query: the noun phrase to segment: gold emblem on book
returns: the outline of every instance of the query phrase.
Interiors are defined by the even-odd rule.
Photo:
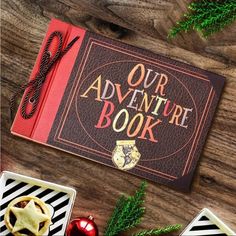
[[[112,160],[115,166],[122,170],[129,170],[135,167],[135,166],[138,162],[141,156],[135,144],[135,140],[120,140],[116,141],[116,146],[112,153]]]

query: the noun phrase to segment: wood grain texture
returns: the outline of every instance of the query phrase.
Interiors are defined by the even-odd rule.
[[[117,198],[123,193],[132,194],[141,182],[139,178],[65,153],[12,136],[9,131],[11,124],[9,120],[9,99],[19,85],[27,81],[46,31],[50,17],[56,17],[60,19],[133,45],[147,49],[225,76],[227,80],[226,85],[195,176],[191,193],[187,194],[180,193],[158,184],[149,183],[146,198],[146,213],[140,228],[146,228],[178,223],[186,226],[203,207],[207,207],[211,209],[231,227],[236,231],[236,164],[235,160],[236,156],[236,23],[232,24],[223,31],[206,40],[197,33],[181,34],[174,40],[167,42],[166,37],[169,29],[185,10],[189,1],[161,0],[69,0],[3,0],[1,4],[1,51],[2,65],[1,69],[2,97],[2,118],[1,122],[2,140],[2,149],[1,170],[8,170],[61,184],[75,187],[78,192],[72,217],[94,215],[102,236],[105,223],[112,211]],[[123,235],[132,235],[130,232]],[[171,235],[179,235],[175,233]]]

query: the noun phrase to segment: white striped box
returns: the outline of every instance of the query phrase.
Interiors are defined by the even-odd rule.
[[[181,236],[231,236],[236,236],[236,233],[234,232],[225,224],[214,214],[209,209],[205,208],[194,218],[194,219],[185,229],[182,233]]]
[[[46,203],[50,210],[52,223],[49,228],[49,230],[43,236],[63,236],[65,232],[71,213],[74,202],[75,201],[76,191],[72,188],[67,187],[60,185],[21,175],[6,171],[3,171],[1,175],[0,182],[0,236],[13,236],[8,230],[4,222],[4,215],[7,207],[10,202],[14,199],[21,196],[35,196],[39,198]]]

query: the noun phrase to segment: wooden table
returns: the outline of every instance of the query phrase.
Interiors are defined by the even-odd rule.
[[[48,22],[52,16],[60,19],[119,40],[135,45],[220,74],[227,77],[227,82],[194,179],[191,193],[186,194],[175,191],[161,185],[149,183],[146,198],[146,213],[140,228],[156,227],[169,224],[180,223],[185,227],[202,208],[207,207],[211,209],[232,228],[236,231],[236,160],[236,23],[207,40],[202,38],[196,33],[182,34],[172,41],[166,41],[167,31],[187,8],[187,0],[174,1],[176,0],[151,0],[140,1],[132,0],[58,0],[52,1],[30,0],[2,0],[2,12],[2,75],[2,160],[1,170],[8,170],[65,185],[75,187],[78,193],[72,217],[93,215],[96,219],[101,235],[104,229],[105,223],[112,211],[117,198],[123,193],[132,195],[142,180],[133,176],[51,148],[36,144],[26,140],[12,136],[9,131],[11,124],[9,120],[9,99],[19,85],[27,81],[46,31]]]

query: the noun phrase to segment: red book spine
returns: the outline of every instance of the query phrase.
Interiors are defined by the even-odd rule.
[[[41,57],[47,41],[52,32],[56,31],[60,31],[63,35],[63,48],[74,38],[79,35],[79,39],[73,46],[57,63],[48,74],[41,91],[38,107],[34,115],[29,119],[24,119],[21,115],[20,108],[22,105],[22,99],[15,117],[11,130],[13,134],[36,141],[45,143],[49,134],[63,95],[73,67],[75,61],[82,43],[85,34],[85,30],[59,21],[54,18],[50,23],[46,35],[44,39],[35,64],[30,76],[30,80],[34,79],[37,74]],[[49,50],[53,53],[56,47],[57,40],[53,40],[52,44]],[[26,90],[22,98],[26,95],[27,90]],[[30,103],[28,108],[30,110]]]

